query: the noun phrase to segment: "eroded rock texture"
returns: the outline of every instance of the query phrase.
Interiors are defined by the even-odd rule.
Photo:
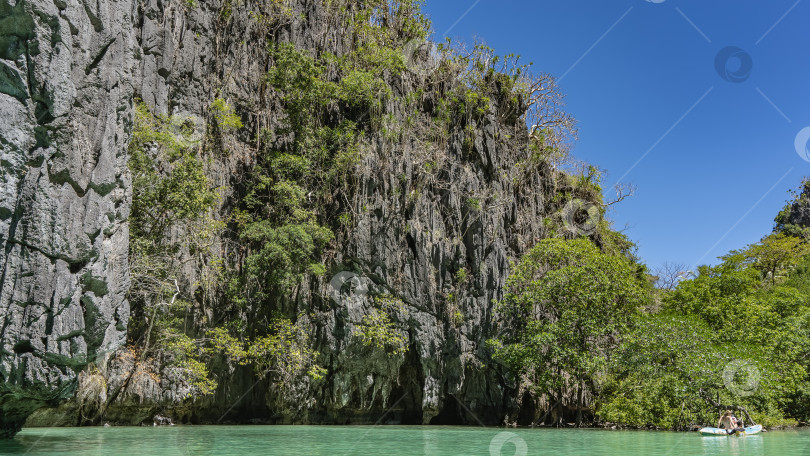
[[[351,227],[343,228],[331,220],[338,235],[336,253],[327,259],[328,275],[303,284],[292,297],[281,297],[275,307],[290,315],[301,315],[314,336],[327,375],[323,382],[299,386],[304,390],[298,404],[287,403],[270,384],[246,368],[224,365],[211,367],[220,385],[213,397],[185,401],[174,393],[175,384],[164,379],[159,386],[138,384],[144,394],[122,394],[108,405],[107,414],[132,424],[158,410],[172,410],[176,422],[207,422],[340,423],[499,424],[514,407],[514,393],[519,385],[509,384],[489,356],[485,341],[494,335],[493,299],[500,299],[511,261],[544,236],[543,218],[554,212],[555,172],[545,167],[515,181],[512,177],[522,133],[492,113],[471,127],[474,135],[466,140],[462,125],[449,133],[447,144],[430,144],[415,134],[407,134],[403,141],[391,141],[378,134],[364,144],[362,169],[356,177],[356,200],[346,203],[356,215]],[[271,33],[250,14],[269,4],[249,1],[229,10],[227,3],[208,1],[191,8],[177,1],[149,0],[138,9],[141,78],[136,83],[136,93],[154,112],[199,118],[210,117],[207,108],[216,96],[228,99],[246,121],[244,130],[221,146],[229,151],[214,158],[210,171],[212,181],[229,189],[225,199],[237,197],[234,174],[249,168],[255,160],[255,148],[250,143],[260,129],[281,126],[283,113],[262,79],[271,63],[265,44],[270,34],[301,49],[324,49],[339,54],[349,38],[331,20],[323,2],[307,0],[285,2],[295,8],[290,20]],[[395,313],[396,326],[409,345],[405,356],[390,356],[365,346],[354,336],[364,316],[373,312],[372,295],[389,294],[403,301]],[[329,279],[342,271],[351,271],[367,292],[349,292],[336,296]],[[419,71],[391,77],[390,83],[395,94],[403,96],[421,83]],[[211,321],[217,320],[217,310],[208,303],[199,303]],[[389,107],[396,122],[403,122],[409,113]],[[113,364],[108,375],[128,375]],[[197,281],[190,267],[186,285]],[[128,422],[123,410],[135,411]],[[243,324],[252,324],[246,313]]]
[[[330,19],[321,0],[293,0],[290,21],[271,31],[251,14],[274,3],[251,0],[238,3],[211,1],[148,0],[134,5],[125,0],[93,2],[38,0],[13,4],[1,0],[0,125],[3,167],[0,221],[2,280],[2,386],[5,427],[13,432],[31,408],[71,395],[73,384],[81,383],[77,396],[54,413],[39,413],[31,424],[98,424],[101,415],[120,424],[138,424],[159,410],[182,422],[241,422],[499,424],[513,408],[518,385],[509,384],[489,356],[485,343],[495,332],[493,300],[501,298],[510,263],[546,234],[542,219],[560,209],[552,204],[558,173],[545,166],[514,180],[516,144],[525,144],[525,124],[513,118],[508,126],[493,111],[466,129],[458,124],[438,146],[412,133],[395,142],[379,134],[364,141],[362,169],[356,177],[357,195],[340,210],[355,212],[352,226],[342,228],[333,219],[337,246],[326,261],[328,276],[303,283],[293,296],[280,297],[276,307],[289,315],[303,315],[328,373],[322,382],[300,385],[300,401],[293,407],[247,367],[225,364],[210,367],[220,385],[213,397],[187,399],[188,390],[158,363],[151,368],[152,375],[140,375],[131,353],[122,350],[98,361],[98,372],[76,374],[86,361],[123,342],[127,321],[127,215],[129,187],[125,164],[132,96],[140,97],[155,113],[207,119],[211,102],[218,96],[230,100],[245,123],[244,131],[227,138],[208,169],[213,184],[227,188],[220,216],[226,218],[238,195],[234,175],[255,163],[255,138],[261,129],[278,127],[284,114],[263,81],[270,62],[265,43],[271,35],[300,49],[341,51],[349,38]],[[372,312],[371,295],[390,294],[402,301],[393,318],[409,349],[405,356],[390,356],[362,345],[354,335],[362,318]],[[390,77],[392,92],[401,97],[419,85],[420,71]],[[357,282],[354,292],[336,293],[329,279],[342,271],[351,271]],[[189,297],[194,295],[194,261],[188,261],[183,283]],[[194,308],[209,321],[217,321],[213,304],[197,302]],[[409,113],[389,105],[394,121],[402,123]],[[240,254],[221,245],[229,262]]]
[[[131,119],[133,50],[132,1],[49,0],[1,0],[0,5],[0,239],[0,425],[4,436],[13,435],[33,409],[72,395],[79,370],[103,352],[115,349],[124,342],[129,312],[125,296],[129,283],[127,265],[127,219],[130,201],[130,182],[126,165],[126,147]]]

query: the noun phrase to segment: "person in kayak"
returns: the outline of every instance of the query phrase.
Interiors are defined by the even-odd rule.
[[[734,433],[737,428],[737,424],[733,418],[732,419],[732,414],[731,410],[727,410],[724,414],[722,414],[719,420],[718,427],[722,429],[724,428],[728,434]]]

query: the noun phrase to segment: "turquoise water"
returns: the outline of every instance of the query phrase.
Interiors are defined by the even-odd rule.
[[[0,441],[0,454],[59,455],[342,455],[582,455],[662,456],[669,455],[810,455],[810,431],[780,431],[745,437],[702,437],[695,433],[550,429],[508,429],[466,427],[384,426],[177,426],[173,427],[141,427],[25,428],[14,440]]]

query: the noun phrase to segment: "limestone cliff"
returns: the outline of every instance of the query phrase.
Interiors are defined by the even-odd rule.
[[[13,434],[33,409],[71,396],[78,372],[100,353],[114,349],[124,342],[129,314],[126,292],[129,286],[127,263],[128,215],[130,200],[126,150],[131,119],[134,35],[132,25],[132,1],[17,1],[11,0],[0,3],[0,247],[0,425],[3,435]]]
[[[212,396],[194,398],[173,369],[160,359],[138,361],[128,349],[109,356],[104,352],[123,345],[128,318],[127,220],[132,188],[126,165],[134,96],[156,113],[194,120],[195,134],[203,139],[209,179],[224,191],[215,217],[228,222],[244,194],[241,181],[256,161],[267,131],[274,148],[285,148],[283,103],[265,76],[275,64],[267,43],[288,43],[309,55],[345,54],[359,39],[341,24],[365,4],[307,0],[258,2],[150,0],[144,2],[67,0],[5,1],[0,8],[2,193],[0,197],[1,270],[3,427],[12,434],[31,410],[69,396],[80,386],[74,400],[62,405],[57,419],[40,414],[31,423],[94,424],[103,419],[135,424],[160,411],[184,422],[212,422],[417,423],[498,424],[515,411],[519,385],[511,383],[491,359],[485,343],[495,333],[493,301],[501,297],[511,261],[561,223],[560,212],[573,197],[594,198],[530,148],[536,134],[525,127],[529,100],[497,92],[472,114],[450,116],[438,131],[429,126],[445,96],[463,83],[456,75],[445,80],[430,79],[441,63],[433,56],[413,58],[410,42],[401,48],[409,65],[401,72],[386,71],[383,78],[391,94],[376,112],[330,111],[332,116],[354,120],[364,131],[357,163],[339,200],[325,200],[318,218],[335,231],[335,239],[324,254],[325,276],[307,275],[293,293],[272,297],[259,309],[225,311],[221,292],[214,298],[201,292],[199,272],[211,259],[181,251],[183,268],[178,287],[195,304],[188,321],[199,331],[226,318],[251,328],[277,310],[293,316],[309,331],[327,374],[321,381],[300,384],[298,407],[291,407],[271,382],[226,359],[213,360],[210,368],[219,385]],[[374,313],[374,296],[393,296],[402,304],[389,309],[397,331],[406,342],[408,352],[396,357],[361,344],[355,336],[364,316]],[[245,125],[235,133],[219,134],[209,107],[218,97],[229,101]],[[242,270],[245,248],[225,230],[210,251],[234,270]],[[384,128],[366,119],[370,116],[387,122]],[[91,360],[94,371],[77,374]],[[382,26],[398,19],[382,14]]]

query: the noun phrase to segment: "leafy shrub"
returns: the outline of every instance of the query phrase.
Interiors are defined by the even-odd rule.
[[[366,346],[383,350],[390,355],[399,355],[403,354],[408,350],[406,337],[402,336],[388,315],[373,308],[370,314],[364,315],[362,321],[357,327],[354,337],[356,337]]]

